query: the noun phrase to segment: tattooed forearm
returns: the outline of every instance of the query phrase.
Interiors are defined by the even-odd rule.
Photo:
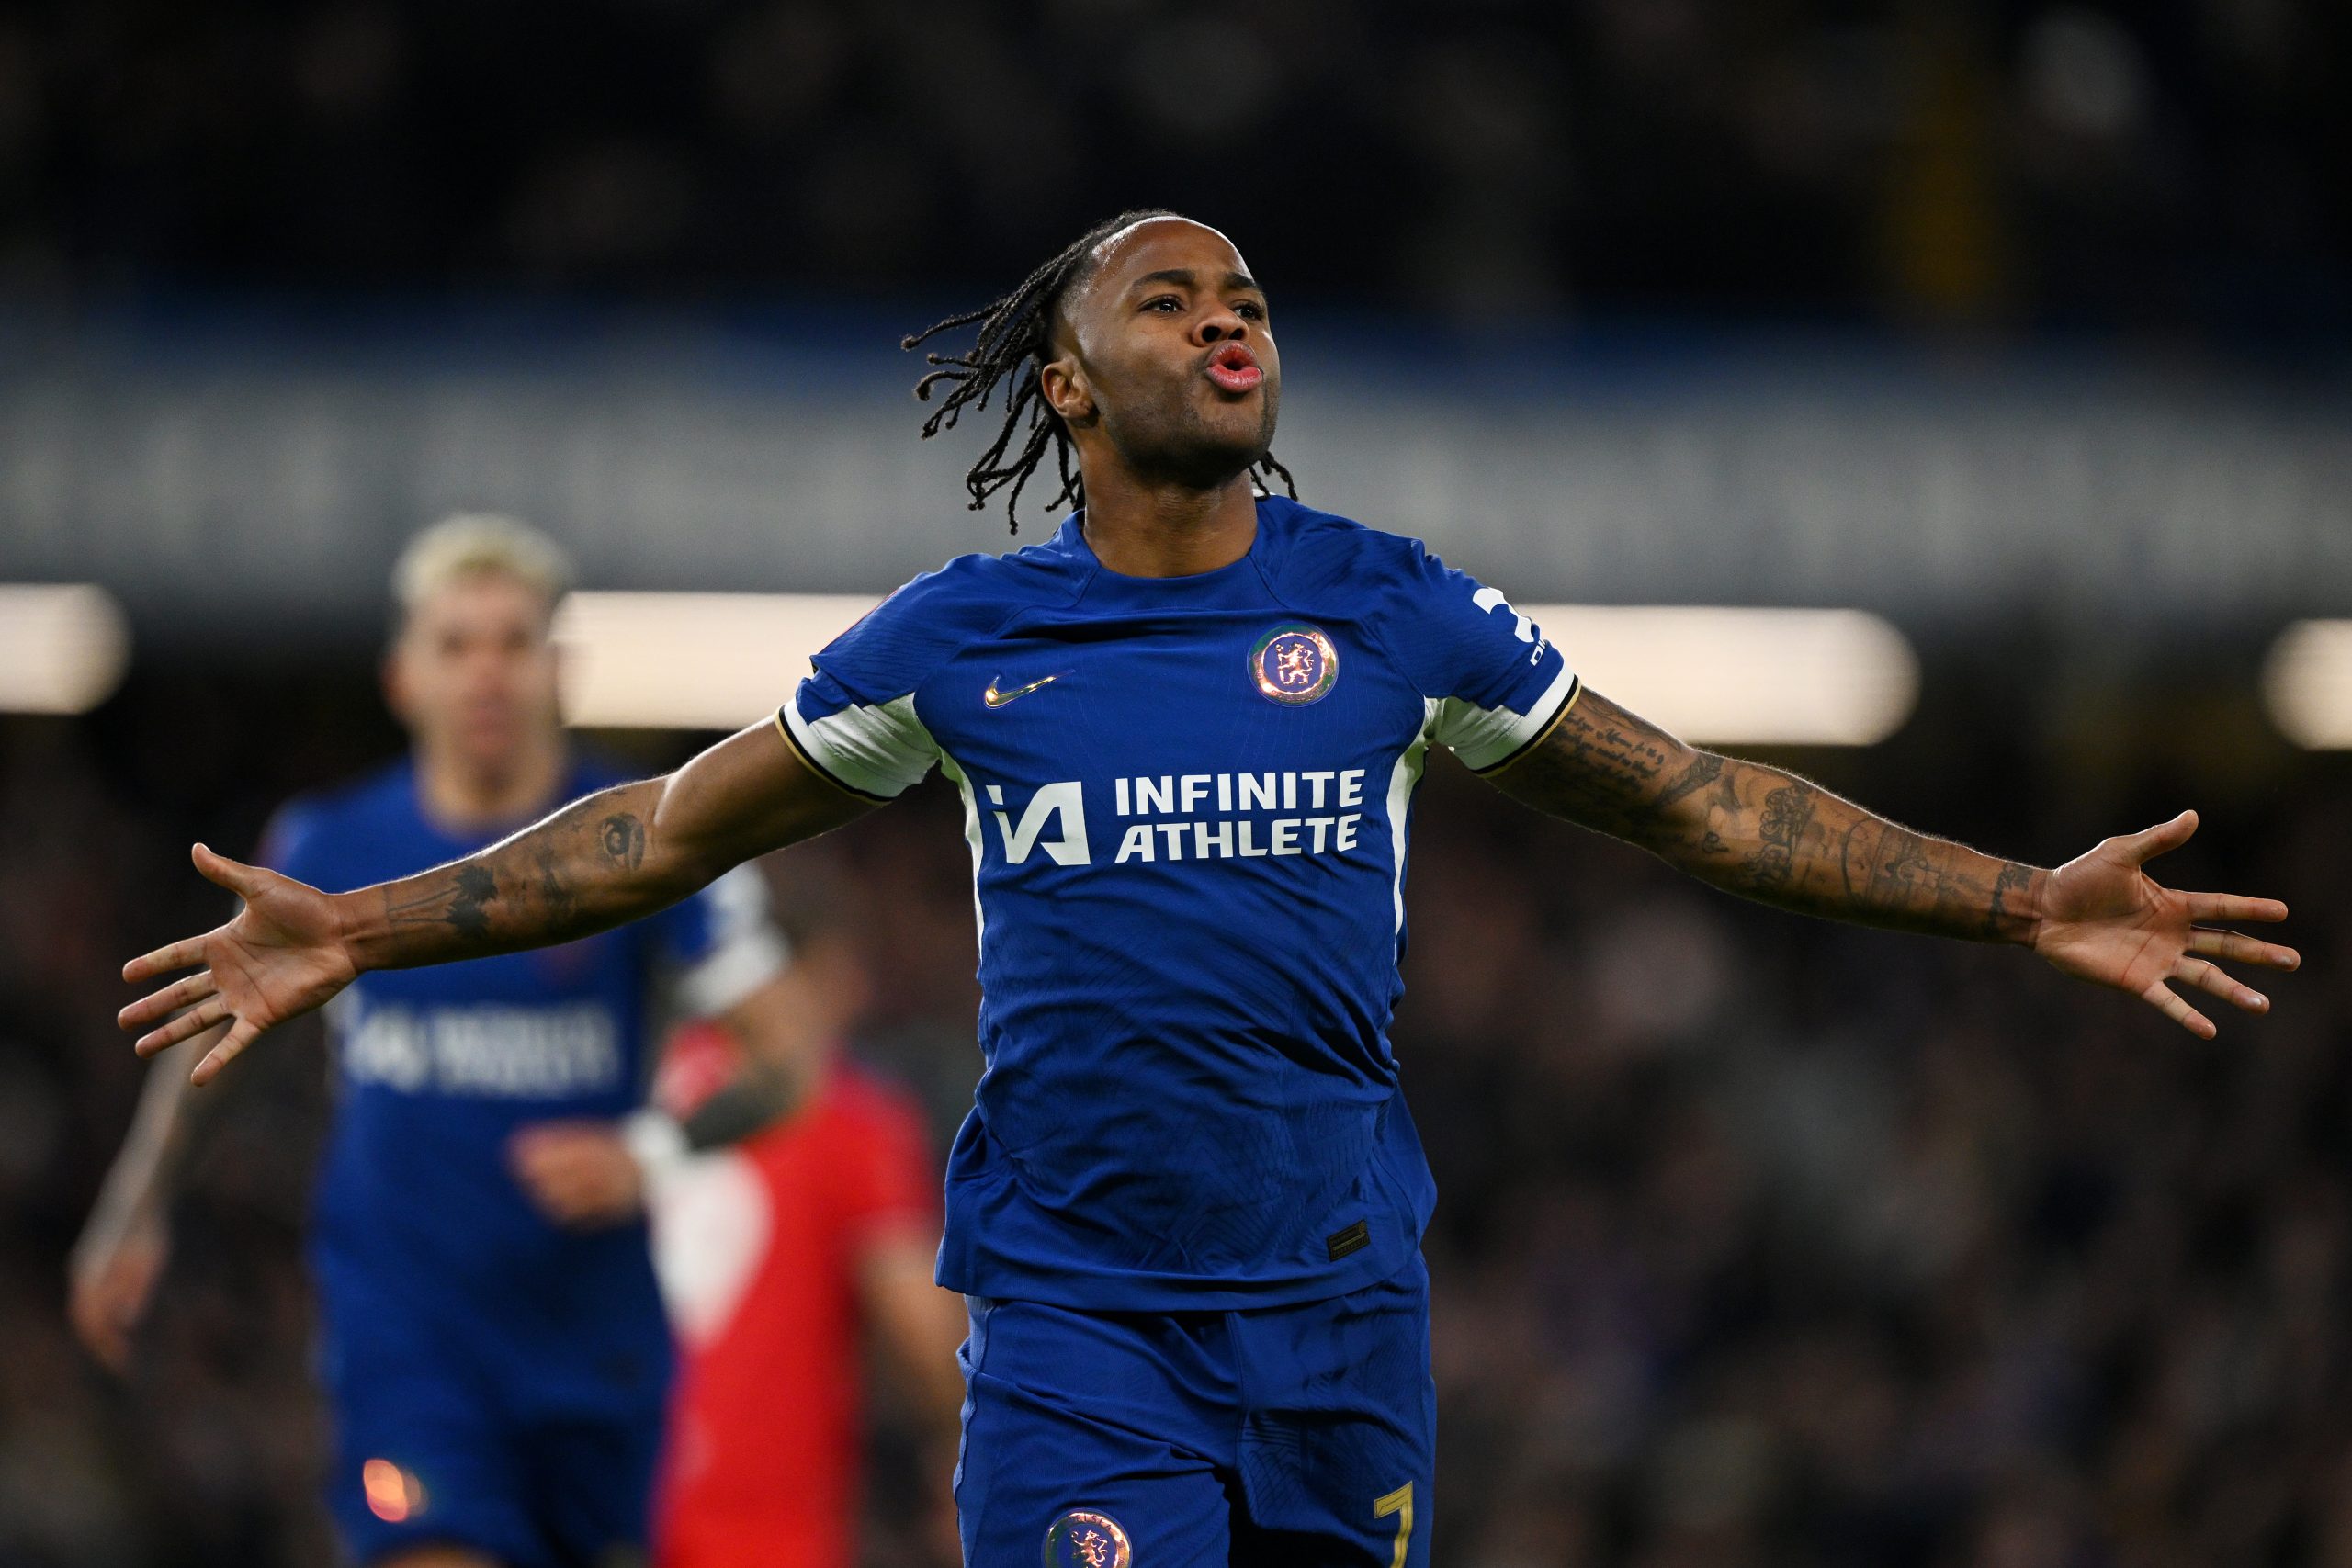
[[[1956,843],[1911,832],[1847,802],[1835,803],[1850,819],[1840,839],[1839,889],[1852,916],[1872,923],[1988,941],[2011,940],[2030,932],[2030,921],[2017,896],[2031,886],[2033,868],[1993,859]],[[1846,913],[1834,906],[1824,912]]]
[[[344,953],[362,971],[458,961],[573,941],[653,913],[689,895],[739,863],[846,823],[871,805],[822,780],[801,764],[773,724],[748,727],[664,777],[616,786],[582,799],[510,837],[463,859],[403,879],[334,895],[334,919]]]
[[[480,938],[491,929],[487,907],[499,897],[494,874],[487,866],[460,863],[448,869],[455,874],[419,889],[411,882],[383,886],[385,919],[393,926],[445,924],[466,937]]]
[[[1807,827],[1813,816],[1814,788],[1792,779],[1768,794],[1757,830],[1758,847],[1744,860],[1742,890],[1758,897],[1767,897],[1785,886],[1796,870]]]
[[[1786,772],[1694,750],[1589,691],[1536,749],[1495,777],[1503,789],[1540,809],[1633,842],[1705,881],[1781,908],[1864,923],[1987,941],[2030,940],[2041,872],[1908,830]]]
[[[543,844],[533,847],[533,858],[538,869],[537,891],[551,918],[559,923],[569,923],[576,913],[577,902],[566,876],[561,857],[554,844]]]
[[[677,865],[651,853],[648,828],[659,784],[625,785],[579,802],[523,832],[465,859],[381,887],[381,931],[358,933],[369,967],[399,967],[479,956],[583,937],[666,904],[707,877],[699,867]]]
[[[2017,921],[2030,919],[2023,911],[2037,876],[2041,874],[2036,869],[2018,863],[2004,863],[1996,877],[1985,919],[1984,934],[1986,940],[2003,940],[2009,935],[2011,926]]]
[[[1844,892],[1867,908],[1900,909],[1953,894],[1938,856],[1939,842],[1858,810],[1842,838],[1839,865]]]

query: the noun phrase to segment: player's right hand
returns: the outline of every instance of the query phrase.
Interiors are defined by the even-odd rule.
[[[135,1051],[148,1057],[218,1024],[231,1023],[228,1032],[195,1067],[190,1081],[203,1087],[266,1030],[321,1006],[355,979],[358,971],[343,940],[334,901],[318,889],[266,870],[226,859],[198,843],[191,851],[195,865],[207,878],[238,895],[244,904],[234,919],[209,932],[161,948],[126,964],[123,978],[135,984],[194,965],[199,970],[122,1009],[118,1021],[126,1031],[158,1024],[136,1041]]]
[[[643,1212],[646,1176],[617,1125],[605,1121],[573,1120],[543,1122],[521,1127],[509,1141],[509,1159],[519,1183],[539,1211],[552,1222],[577,1230],[619,1224]]]
[[[168,1258],[168,1236],[161,1221],[144,1216],[123,1226],[86,1234],[69,1259],[68,1314],[77,1337],[96,1359],[118,1375],[128,1366],[131,1334],[142,1316]]]

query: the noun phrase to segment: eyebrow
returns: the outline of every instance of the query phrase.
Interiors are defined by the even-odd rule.
[[[1167,283],[1191,288],[1197,285],[1196,275],[1190,268],[1170,268],[1146,274],[1136,280],[1131,288],[1155,283]],[[1264,294],[1262,287],[1246,274],[1237,271],[1228,271],[1223,279],[1222,288],[1227,290],[1246,290]]]

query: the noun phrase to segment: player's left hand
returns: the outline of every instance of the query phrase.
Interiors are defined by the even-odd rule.
[[[643,1183],[640,1168],[616,1122],[592,1121],[558,1121],[535,1124],[517,1131],[509,1142],[509,1160],[525,1192],[547,1218],[568,1228],[591,1229],[619,1224],[635,1217],[643,1208]]]
[[[2276,922],[2287,918],[2287,906],[2275,899],[2174,890],[2159,885],[2143,869],[2145,863],[2187,842],[2198,826],[2197,815],[2192,810],[2143,832],[2107,840],[2048,874],[2032,949],[2063,973],[2129,992],[2146,1001],[2202,1039],[2217,1034],[2215,1023],[2173,990],[2168,982],[2180,981],[2256,1015],[2267,1011],[2270,1000],[2211,963],[2216,958],[2287,972],[2301,964],[2296,950],[2214,927],[2217,922]]]

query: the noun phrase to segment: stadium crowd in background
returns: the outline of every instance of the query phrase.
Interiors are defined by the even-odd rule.
[[[1723,6],[1690,0],[1584,0],[1566,6],[989,4],[793,0],[682,6],[418,7],[371,0],[195,11],[104,0],[0,17],[0,284],[32,295],[197,287],[618,288],[652,292],[916,289],[1018,275],[1082,216],[1153,201],[1248,220],[1249,253],[1268,277],[1326,276],[1363,301],[1482,317],[1557,310],[1737,311],[2245,331],[2276,338],[2347,321],[2340,272],[2352,250],[2352,206],[2330,166],[2352,135],[2338,75],[2346,20],[2328,0],[2194,0],[2155,8],[2079,3]],[[1348,235],[1349,266],[1322,264],[1332,234]]]
[[[926,321],[930,303],[1019,275],[1084,220],[1151,200],[1231,217],[1265,276],[1403,336],[1437,322],[1634,324],[1642,360],[1672,367],[1695,322],[1827,321],[1872,344],[1883,323],[2018,329],[2010,377],[2077,330],[2322,357],[2352,333],[2351,10],[2334,0],[1721,5],[1694,0],[1491,4],[723,0],[668,6],[169,7],[89,0],[0,14],[0,348],[54,321],[141,322],[196,302],[266,351],[303,337],[306,309],[435,321],[436,299],[553,305],[557,347],[600,333],[615,299],[737,308],[789,299],[802,325],[852,297]],[[2206,819],[2176,879],[2256,886],[2290,903],[2305,972],[2278,981],[2277,1013],[2200,1045],[2128,999],[2073,988],[2015,954],[1822,926],[1742,906],[1434,767],[1412,868],[1408,992],[1393,1037],[1442,1194],[1428,1243],[1442,1426],[1436,1568],[2352,1568],[2352,928],[2338,890],[2352,856],[2343,764],[2289,753],[2257,714],[2243,649],[2276,626],[2164,626],[2109,667],[2051,676],[2043,639],[2014,607],[1917,627],[1929,690],[1912,725],[1879,749],[1786,758],[1905,819],[2040,861],[2193,802]],[[123,957],[218,919],[220,895],[186,869],[191,840],[249,853],[272,807],[398,750],[357,631],[334,642],[311,621],[275,644],[141,637],[129,685],[86,719],[0,719],[0,1568],[319,1568],[337,1551],[319,1495],[334,1442],[311,1364],[318,1320],[300,1258],[328,1075],[307,1051],[256,1049],[237,1115],[190,1175],[169,1273],[119,1381],[74,1344],[64,1308],[67,1261],[146,1071],[114,1025]],[[933,780],[906,806],[771,862],[781,905],[813,899],[871,986],[847,1055],[921,1103],[934,1162],[973,1099],[973,886],[952,791]],[[865,1562],[943,1568],[936,1390],[881,1378],[866,1434]],[[685,755],[677,738],[609,738],[648,773]],[[0,472],[0,531],[43,483]],[[43,457],[96,470],[116,456],[97,443]],[[2242,491],[2212,475],[2217,535]]]
[[[2337,1043],[2352,1010],[2335,963],[2352,934],[2325,892],[2351,849],[2323,768],[2287,790],[2257,744],[2199,764],[2119,725],[2084,751],[2036,756],[1963,727],[1974,705],[1956,692],[1881,753],[1813,760],[1837,782],[2023,852],[2070,844],[2120,807],[2155,817],[2188,782],[2210,805],[2197,852],[2285,896],[2310,963],[2269,1021],[2199,1045],[2121,999],[2073,990],[2008,954],[1817,927],[1711,896],[1634,854],[1509,808],[1453,773],[1433,780],[1411,891],[1414,940],[1396,1040],[1442,1192],[1429,1246],[1437,1286],[1435,1362],[1446,1425],[1442,1561],[1464,1568],[1769,1562],[1977,1568],[2352,1562],[2352,1346],[2345,1125],[2352,1079]],[[136,1067],[112,1031],[116,956],[199,915],[175,853],[198,823],[253,822],[279,795],[381,748],[359,671],[313,673],[285,706],[316,719],[252,768],[233,747],[261,690],[250,677],[149,675],[94,724],[9,720],[0,742],[0,801],[53,825],[0,864],[1,1117],[0,1562],[306,1565],[326,1551],[314,1500],[322,1442],[302,1351],[310,1324],[296,1247],[319,1064],[266,1052],[277,1112],[247,1119],[198,1175],[187,1235],[126,1387],[113,1385],[70,1343],[60,1313],[63,1256],[136,1093]],[[783,884],[821,886],[861,946],[879,998],[857,1052],[921,1094],[943,1145],[975,1072],[969,875],[944,790],[780,859]],[[885,1404],[876,1429],[867,1562],[915,1562],[926,1547],[919,1424]]]

